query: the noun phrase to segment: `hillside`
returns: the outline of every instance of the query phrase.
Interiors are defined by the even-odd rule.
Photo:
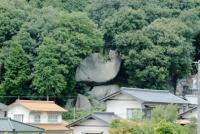
[[[116,84],[120,86],[129,86],[134,87],[160,89],[164,90],[168,89],[175,92],[177,81],[190,75],[196,72],[196,69],[192,63],[200,58],[200,0],[176,0],[172,1],[166,0],[88,0],[6,0],[0,0],[0,99],[6,103],[10,103],[20,96],[25,98],[40,99],[44,99],[46,95],[62,104],[63,104],[70,98],[75,98],[78,93],[85,94],[95,86],[103,85]],[[77,69],[86,57],[94,54],[99,56],[103,65],[94,71],[100,71],[93,77],[101,81],[89,80],[78,80],[75,78]],[[119,60],[112,61],[113,57],[109,55],[111,50],[118,54]],[[106,74],[111,76],[105,81],[100,75],[106,76]],[[109,70],[112,65],[117,71]]]

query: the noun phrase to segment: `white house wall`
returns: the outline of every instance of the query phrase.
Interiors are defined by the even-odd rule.
[[[25,123],[29,123],[29,117],[30,111],[24,107],[19,105],[16,105],[14,106],[7,111],[7,117],[12,118],[10,119],[14,119],[14,114],[23,114],[23,122]]]
[[[47,112],[31,112],[30,115],[30,123],[35,123],[34,120],[35,113],[36,114],[40,114],[40,123],[49,123],[48,120],[48,114],[51,114]],[[58,115],[58,122],[56,123],[62,123],[62,114],[60,113],[54,113]]]
[[[106,103],[106,112],[113,112],[118,116],[125,119],[127,118],[127,109],[130,108],[138,108],[142,109],[142,107],[141,102],[138,101],[127,95],[121,94],[116,96],[112,98],[110,99],[112,100],[107,100]]]
[[[198,104],[198,100],[197,95],[193,94],[195,95],[185,95],[185,97],[189,102],[191,104],[197,105]]]
[[[88,119],[90,120],[87,120],[82,123],[78,124],[79,125],[72,127],[74,128],[73,130],[73,134],[81,134],[90,133],[94,133],[103,132],[103,134],[109,134],[108,131],[109,127],[107,126],[108,125],[100,121],[92,119]]]
[[[32,112],[28,109],[20,105],[17,105],[13,106],[10,108],[9,109],[7,112],[7,117],[12,118],[10,119],[14,119],[14,114],[23,114],[23,122],[26,123],[34,123],[34,116],[36,112],[34,112]],[[38,113],[40,114],[40,123],[48,123],[48,114],[51,114],[51,112],[37,112]],[[62,123],[62,113],[54,113],[58,115],[58,122],[56,123]]]

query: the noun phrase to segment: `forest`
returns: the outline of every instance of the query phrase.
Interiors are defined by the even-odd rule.
[[[143,88],[149,88],[175,91],[178,80],[195,73],[196,69],[192,62],[200,60],[200,0],[0,0],[0,99],[7,103],[13,101],[19,96],[66,96],[71,97],[76,96],[78,92],[84,94],[87,92],[84,88],[86,83],[75,81],[76,68],[85,57],[95,52],[98,52],[107,57],[109,50],[114,50],[118,52],[122,60],[121,69],[117,77],[113,81],[121,86],[127,86]],[[59,100],[63,102],[67,99],[60,97]],[[88,83],[92,86],[96,83]]]

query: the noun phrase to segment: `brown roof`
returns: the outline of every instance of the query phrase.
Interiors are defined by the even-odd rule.
[[[45,101],[29,100],[21,100],[17,99],[14,103],[9,106],[16,105],[21,105],[32,111],[39,111],[54,112],[65,112],[67,111],[58,105],[54,103],[56,102],[52,101]]]
[[[61,124],[35,124],[34,126],[45,129],[45,131],[66,131],[71,129],[68,129],[64,123],[59,123]]]

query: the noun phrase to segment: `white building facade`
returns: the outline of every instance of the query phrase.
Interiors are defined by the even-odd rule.
[[[118,116],[125,119],[137,118],[141,118],[144,114],[148,116],[151,116],[151,111],[155,106],[160,105],[175,104],[179,106],[181,113],[184,106],[187,106],[188,102],[179,97],[172,94],[166,91],[145,89],[125,88],[121,88],[121,90],[120,91],[113,94],[102,99],[101,101],[104,101],[106,104],[106,112],[112,112],[116,114]]]
[[[34,125],[38,127],[40,127],[46,130],[46,132],[50,130],[51,131],[55,132],[58,134],[64,134],[64,131],[67,130],[67,129],[63,123],[62,117],[62,113],[66,111],[66,110],[57,105],[52,101],[40,101],[22,100],[16,100],[16,102],[15,102],[8,107],[7,116],[8,117],[14,120],[16,120],[25,123]],[[61,129],[58,129],[59,126],[59,128],[62,126],[64,127]],[[52,132],[47,132],[50,133]]]

